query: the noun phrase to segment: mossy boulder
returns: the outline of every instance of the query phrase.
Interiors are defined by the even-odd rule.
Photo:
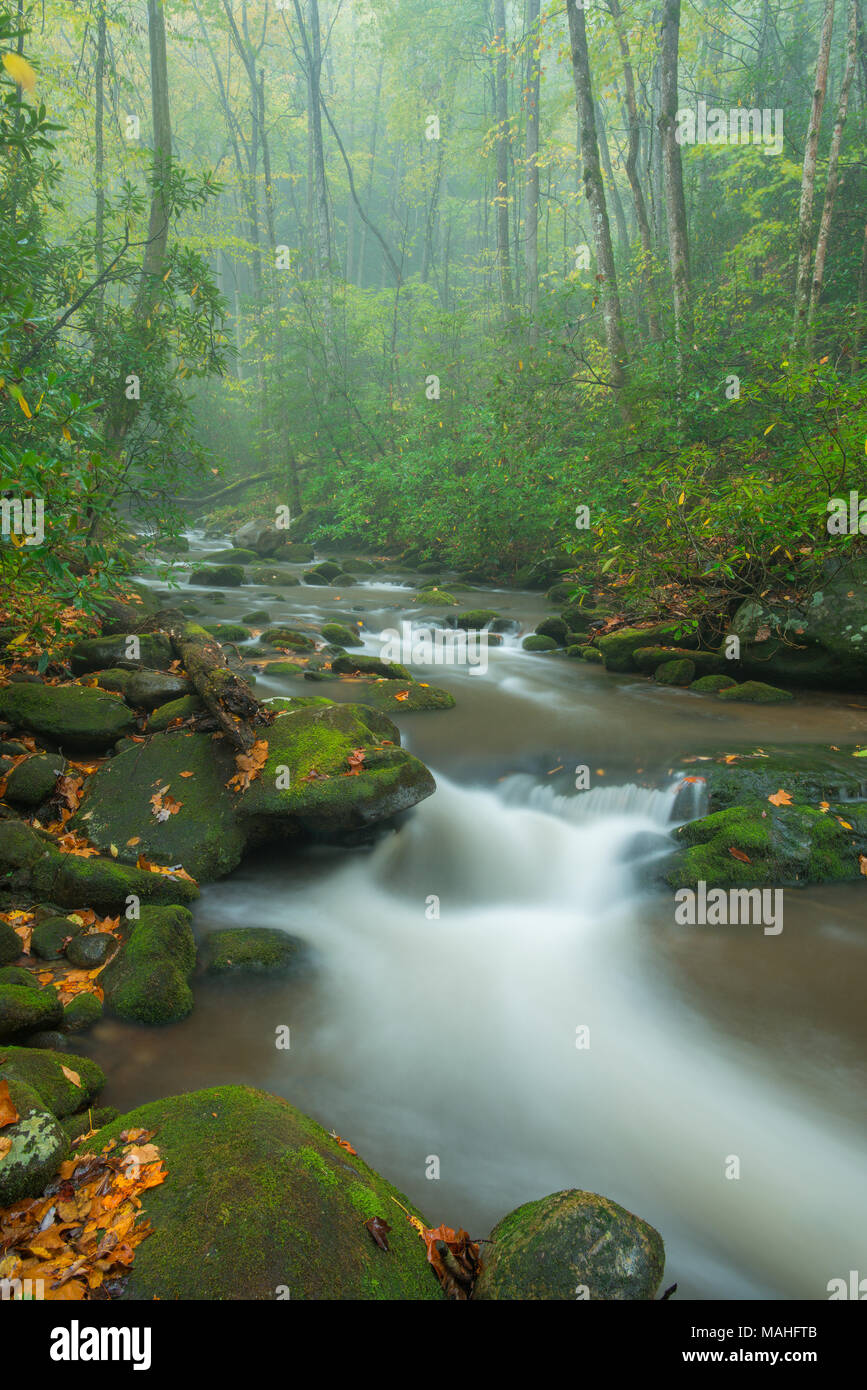
[[[103,1005],[96,995],[91,993],[81,993],[73,998],[64,1008],[62,1026],[65,1032],[76,1032],[83,1031],[91,1027],[103,1017]]]
[[[261,558],[256,550],[232,547],[215,551],[205,554],[200,557],[202,561],[210,565],[216,562],[232,563],[243,566],[256,562]]]
[[[31,951],[39,958],[45,960],[55,960],[63,956],[66,942],[82,934],[84,930],[82,924],[65,917],[52,916],[41,921],[34,928],[31,939]]]
[[[143,708],[149,711],[160,707],[166,703],[180,698],[191,693],[192,688],[190,683],[186,678],[167,673],[152,671],[142,671],[133,675],[124,693],[127,703],[136,708]]]
[[[207,735],[177,730],[153,735],[145,744],[137,744],[104,763],[88,783],[77,812],[68,825],[81,831],[104,853],[114,844],[119,862],[135,863],[139,853],[158,865],[182,865],[195,879],[210,880],[226,875],[240,863],[246,835],[235,823],[232,794],[226,785],[235,772],[233,752]],[[181,804],[179,810],[158,821],[150,797],[167,785],[169,795]],[[182,777],[183,772],[193,772],[193,777]]]
[[[40,1194],[54,1174],[69,1150],[69,1139],[55,1117],[46,1111],[35,1090],[16,1080],[9,1082],[10,1097],[19,1118],[16,1122],[3,1128],[3,1138],[12,1142],[9,1150],[0,1157],[0,1209]]]
[[[690,689],[698,693],[705,693],[709,694],[716,693],[738,683],[731,675],[712,674],[699,677],[690,684]]]
[[[485,609],[466,610],[448,619],[448,625],[465,631],[478,631],[484,629],[498,618],[499,614],[495,610]]]
[[[149,668],[161,670],[168,666],[173,658],[169,640],[163,633],[145,633],[136,635],[135,641],[138,654],[135,658],[128,655],[130,649],[129,634],[122,632],[112,635],[79,640],[71,650],[69,661],[73,673],[77,675],[95,671],[105,672],[105,668],[126,669]]]
[[[91,674],[100,688],[109,691],[123,695],[135,673],[132,669],[114,668],[109,668],[104,670],[97,671]]]
[[[483,1245],[482,1266],[473,1294],[474,1300],[557,1300],[574,1302],[576,1297],[594,1301],[653,1301],[664,1274],[665,1255],[662,1237],[652,1226],[608,1198],[584,1191],[566,1190],[523,1205],[501,1220],[491,1233],[491,1243]]]
[[[450,593],[435,586],[430,586],[420,590],[415,594],[414,603],[440,607],[458,606],[458,600]]]
[[[795,696],[789,691],[783,690],[760,681],[748,681],[743,683],[731,685],[718,692],[718,698],[734,702],[747,702],[757,704],[781,703],[793,700]]]
[[[6,786],[5,799],[15,804],[36,809],[50,798],[57,780],[67,766],[65,760],[58,754],[48,754],[35,754],[16,765],[8,775]]]
[[[326,560],[314,566],[312,570],[304,577],[311,583],[311,575],[318,575],[322,581],[329,584],[341,574],[342,568],[338,561]]]
[[[568,659],[582,659],[585,648],[585,644],[570,644],[565,649],[565,654]]]
[[[543,635],[533,634],[523,638],[522,646],[525,651],[532,652],[540,652],[544,653],[556,650],[558,643],[553,637]]]
[[[256,626],[262,623],[269,623],[270,619],[269,611],[266,609],[259,608],[242,615],[242,623]]]
[[[299,578],[289,570],[278,566],[260,566],[251,567],[248,572],[250,581],[263,585],[275,586],[281,588],[298,586],[300,582]]]
[[[246,1087],[228,1085],[152,1102],[120,1117],[80,1146],[80,1152],[97,1152],[131,1126],[152,1129],[167,1168],[166,1182],[142,1194],[142,1209],[154,1232],[140,1245],[121,1299],[128,1300],[357,1300],[438,1300],[444,1296],[426,1258],[425,1247],[402,1209],[429,1225],[410,1201],[358,1157],[343,1151],[323,1128],[282,1099]],[[389,1223],[388,1250],[379,1249],[364,1224],[375,1215]]]
[[[198,585],[220,589],[240,587],[244,582],[244,568],[240,565],[228,565],[206,566],[195,569],[190,573],[190,584]]]
[[[381,680],[364,682],[363,702],[387,713],[397,715],[419,712],[429,712],[450,709],[455,706],[455,698],[450,692],[438,687],[409,680]]]
[[[819,806],[821,802],[857,801],[867,798],[867,756],[859,757],[857,748],[830,750],[827,746],[806,744],[794,747],[763,745],[761,750],[746,750],[737,754],[727,754],[701,764],[699,770],[706,783],[709,813],[757,800],[763,800],[782,789],[792,797],[794,802]]]
[[[335,659],[332,663],[332,670],[340,674],[358,674],[374,676],[394,680],[411,681],[412,677],[406,666],[398,662],[390,662],[371,656],[346,654]]]
[[[147,727],[149,733],[164,732],[177,719],[186,720],[202,712],[205,707],[197,695],[186,695],[162,704],[149,715]]]
[[[81,1113],[62,1118],[59,1123],[73,1146],[80,1143],[84,1135],[92,1129],[96,1130],[105,1126],[110,1123],[118,1116],[119,1112],[115,1106],[100,1106]]]
[[[209,934],[203,945],[207,971],[211,974],[284,974],[297,965],[304,952],[303,942],[277,929],[267,928],[229,928],[216,930]]]
[[[35,974],[26,968],[12,965],[0,966],[0,984],[14,985],[34,989],[40,989],[39,982]]]
[[[588,645],[580,649],[581,655],[583,660],[592,664],[602,664],[604,659],[600,650],[595,645]]]
[[[17,1081],[31,1088],[39,1095],[41,1107],[60,1118],[85,1109],[93,1103],[105,1084],[105,1074],[97,1064],[88,1058],[73,1054],[52,1051],[31,1047],[5,1046],[0,1054],[0,1080]],[[71,1071],[77,1082],[66,1073]]]
[[[61,1021],[62,1009],[57,993],[53,988],[35,989],[23,986],[2,984],[0,988],[0,1042],[52,1027]]]
[[[94,687],[34,685],[21,683],[0,688],[0,717],[19,727],[52,740],[60,746],[75,750],[104,750],[135,729],[135,716],[118,695]]]
[[[248,627],[240,623],[236,624],[229,623],[205,625],[205,630],[219,642],[243,642],[249,640],[252,634]]]
[[[691,650],[698,645],[696,626],[692,621],[684,620],[666,623],[647,628],[623,628],[616,632],[596,638],[594,643],[602,653],[607,669],[614,672],[627,672],[636,669],[634,654],[637,649],[645,647],[678,645]]]
[[[100,975],[99,980],[104,992],[104,1006],[107,1013],[129,1021],[153,1025],[167,1024],[186,1017],[193,1008],[193,995],[188,983],[196,962],[196,949],[191,927],[191,913],[183,907],[143,907],[139,921],[132,923],[126,940]]]
[[[687,659],[682,658],[663,662],[657,667],[654,674],[654,678],[659,684],[684,687],[690,685],[696,674],[695,664]]]
[[[38,834],[28,826],[18,821],[0,821],[0,886],[15,891],[26,889],[36,897],[43,897],[62,905],[78,906],[84,903],[93,908],[115,912],[125,908],[129,896],[134,895],[144,902],[188,902],[199,895],[196,885],[175,876],[142,870],[118,862],[111,858],[71,856],[60,851],[50,837]]]
[[[553,639],[556,646],[565,646],[569,639],[570,628],[562,618],[550,617],[539,623],[535,630],[535,634]]]
[[[728,887],[802,886],[813,883],[858,880],[861,874],[860,856],[867,854],[867,806],[831,805],[826,813],[814,807],[794,804],[777,808],[766,800],[730,807],[679,827],[675,835],[681,847],[665,870],[665,881],[674,888],[691,888],[703,880],[709,888]]]
[[[300,651],[315,651],[316,643],[314,635],[284,626],[273,626],[262,632],[259,639],[261,644],[278,647],[285,647]]]
[[[363,645],[363,641],[358,632],[357,628],[353,629],[338,623],[326,623],[321,629],[321,635],[328,642],[344,647],[355,647]]]
[[[240,817],[260,836],[297,832],[301,829],[323,835],[340,835],[391,817],[429,796],[435,789],[434,779],[425,767],[393,741],[385,745],[375,717],[361,705],[334,705],[310,707],[279,715],[268,731],[269,757],[260,777],[241,795],[238,808]],[[360,766],[349,762],[361,749],[365,756]]]
[[[722,674],[731,669],[731,663],[717,652],[658,646],[648,646],[635,649],[633,653],[633,661],[636,669],[645,674],[653,673],[662,663],[680,659],[691,660],[697,674]]]
[[[9,923],[0,920],[0,967],[8,966],[22,954],[22,941]]]
[[[108,959],[115,949],[117,941],[113,933],[92,931],[73,938],[66,947],[66,956],[70,963],[80,969],[95,969],[101,967]]]

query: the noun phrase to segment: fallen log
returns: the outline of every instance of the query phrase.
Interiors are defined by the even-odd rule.
[[[271,716],[263,709],[247,682],[228,667],[221,646],[199,625],[189,622],[168,627],[168,634],[177,657],[199,696],[233,746],[242,751],[248,751],[256,740],[256,727],[271,723]]]

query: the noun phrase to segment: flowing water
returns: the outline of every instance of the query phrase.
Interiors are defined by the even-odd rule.
[[[736,708],[573,661],[524,654],[518,637],[505,637],[484,674],[437,666],[414,675],[454,691],[455,710],[402,717],[403,742],[435,771],[438,791],[367,849],[264,850],[222,883],[206,886],[194,914],[198,935],[229,925],[276,927],[305,938],[312,950],[307,973],[283,982],[197,980],[195,1013],[165,1032],[103,1022],[87,1047],[109,1072],[104,1101],[126,1108],[163,1094],[239,1081],[277,1092],[344,1136],[437,1224],[464,1225],[477,1238],[519,1203],[568,1186],[604,1193],[655,1224],[667,1242],[667,1277],[685,1298],[825,1298],[828,1280],[866,1269],[864,1080],[865,886],[850,885],[786,892],[784,932],[766,937],[759,927],[677,927],[671,894],[654,885],[651,872],[670,848],[674,817],[701,813],[675,792],[691,755],[784,741],[842,744],[863,739],[865,705],[855,697],[802,696],[793,706]],[[379,653],[384,632],[412,614],[412,589],[396,575],[341,592],[304,586],[280,594],[248,584],[216,606],[208,590],[195,590],[207,620],[233,621],[256,606],[295,624],[352,614],[364,621],[365,651]],[[461,594],[463,607],[493,607],[528,630],[552,609],[540,595],[490,591]],[[358,697],[352,686],[260,675],[257,693]],[[575,791],[577,766],[589,766],[591,791]],[[278,1028],[292,1030],[289,1050],[274,1045]],[[740,1179],[724,1176],[733,1156],[740,1161]]]

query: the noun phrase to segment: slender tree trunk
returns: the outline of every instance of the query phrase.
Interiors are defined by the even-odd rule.
[[[97,49],[95,72],[95,259],[98,277],[105,271],[105,196],[104,173],[104,89],[106,46],[106,25],[105,0],[98,0]],[[96,308],[97,332],[101,339],[104,315],[105,288],[101,283],[97,291]]]
[[[585,13],[575,0],[567,0],[573,71],[580,125],[580,140],[583,169],[584,188],[592,220],[603,310],[603,318],[611,384],[618,389],[626,384],[626,347],[600,160],[585,24]]]
[[[525,259],[531,344],[538,342],[538,294],[539,286],[538,263],[539,183],[538,159],[540,138],[541,57],[540,0],[528,0],[528,44],[526,89],[527,99],[525,246]]]
[[[794,313],[793,346],[797,346],[807,319],[810,293],[813,234],[813,213],[818,145],[821,123],[827,88],[829,60],[833,28],[835,0],[825,0],[823,19],[803,165],[798,223],[798,247]]]
[[[623,206],[613,172],[604,115],[600,104],[596,101],[597,126],[602,167],[611,192],[611,200],[614,211],[619,246],[622,254],[626,254],[628,247],[628,235]]]
[[[497,251],[502,302],[507,311],[513,304],[513,292],[510,259],[509,194],[509,119],[508,114],[506,25],[504,0],[494,0],[495,41],[497,48],[497,58],[495,80],[495,114],[497,126],[496,147],[496,174],[497,182],[496,207]]]
[[[843,132],[847,117],[850,90],[855,70],[858,27],[858,9],[857,0],[849,0],[848,29],[846,61],[830,148],[825,194],[819,229],[813,268],[808,319],[808,333],[812,326],[821,295],[835,200],[839,182],[839,156]]]
[[[384,57],[380,56],[372,125],[371,129],[368,173],[365,198],[365,205],[370,207],[374,179],[382,86],[384,62]],[[358,285],[363,288],[365,263],[366,244],[368,227],[364,222],[361,230],[358,263]]]
[[[681,389],[685,379],[687,350],[693,334],[693,325],[690,289],[687,219],[683,185],[681,151],[676,139],[676,113],[678,105],[678,77],[680,0],[663,0],[660,48],[660,111],[658,123],[661,141],[669,249],[669,260],[672,279],[678,380]]]

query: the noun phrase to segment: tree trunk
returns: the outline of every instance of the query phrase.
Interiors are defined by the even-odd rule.
[[[820,222],[813,269],[808,319],[808,334],[811,329],[822,291],[825,264],[835,202],[839,181],[839,156],[844,126],[847,118],[849,95],[856,64],[858,21],[858,9],[857,0],[849,0],[848,31],[846,61],[830,149],[824,202]]]
[[[496,209],[497,248],[501,295],[506,311],[513,305],[513,292],[510,259],[509,198],[508,164],[509,160],[509,125],[507,91],[507,56],[505,6],[504,0],[494,0],[495,41],[497,50],[497,58],[495,80],[495,114],[497,126],[496,145],[496,176],[497,180]]]
[[[606,345],[609,359],[611,385],[618,390],[626,384],[626,348],[600,160],[586,34],[584,9],[578,6],[577,0],[566,0],[572,53],[573,72],[579,117],[584,186],[593,225]]]
[[[254,725],[264,721],[261,706],[246,681],[228,668],[220,645],[202,628],[195,624],[188,623],[168,630],[172,645],[181,664],[197,693],[232,745],[241,751],[248,751],[256,740]]]
[[[104,174],[104,89],[106,46],[106,25],[105,0],[98,0],[97,51],[95,70],[95,117],[94,124],[95,146],[95,229],[94,234],[97,277],[105,270],[105,197]],[[101,338],[104,315],[105,288],[102,283],[97,290],[96,309],[97,331]]]
[[[829,60],[833,28],[835,0],[825,0],[823,20],[803,165],[798,223],[798,249],[794,311],[793,348],[797,345],[807,318],[809,302],[813,235],[812,231],[818,142],[827,87]]]
[[[672,279],[678,385],[683,388],[686,369],[686,355],[693,332],[692,308],[690,297],[687,219],[683,185],[681,151],[676,139],[678,96],[678,77],[680,0],[664,0],[660,41],[660,111],[658,123],[661,141],[669,249],[669,260]]]
[[[538,229],[539,207],[539,172],[538,159],[540,136],[541,57],[540,0],[528,0],[528,45],[526,90],[527,101],[525,245],[525,254],[528,306],[530,321],[530,342],[535,345],[538,340]]]

